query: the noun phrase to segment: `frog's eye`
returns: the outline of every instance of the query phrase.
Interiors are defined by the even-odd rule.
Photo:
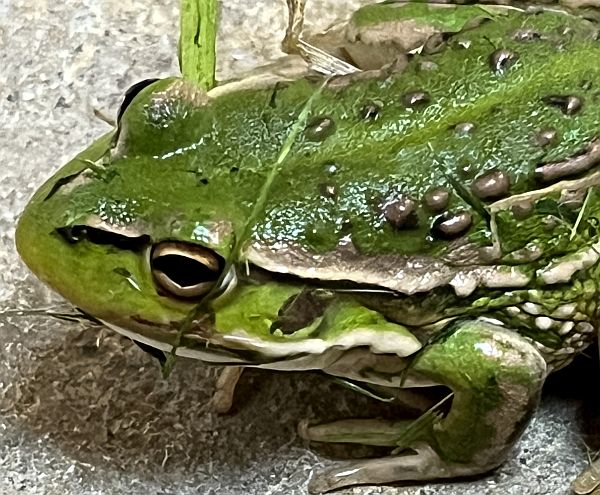
[[[127,108],[131,103],[135,97],[144,89],[155,82],[159,80],[158,78],[149,78],[151,79],[146,79],[132,85],[126,92],[118,112],[117,121],[118,122],[120,121],[124,113]]]
[[[194,244],[167,241],[155,245],[151,251],[150,262],[153,277],[160,290],[170,295],[179,298],[197,298],[206,294],[213,288],[219,277],[223,267],[222,259],[211,250]]]

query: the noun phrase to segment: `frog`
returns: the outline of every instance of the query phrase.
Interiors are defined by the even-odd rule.
[[[397,402],[430,389],[444,389],[441,399],[425,405],[418,419],[345,419],[323,424],[300,423],[299,432],[308,442],[374,446],[387,452],[384,457],[341,461],[310,479],[310,492],[321,493],[355,485],[396,483],[479,476],[494,470],[507,459],[535,412],[547,375],[565,366],[594,342],[598,321],[600,229],[600,67],[588,61],[600,59],[598,24],[589,18],[556,8],[463,5],[387,4],[364,6],[353,15],[336,54],[325,54],[298,34],[299,17],[290,16],[292,48],[322,70],[268,72],[227,82],[207,91],[180,77],[144,80],[127,91],[114,128],[70,161],[36,191],[20,217],[15,233],[18,252],[34,274],[88,316],[168,360],[179,356],[226,367],[220,391],[228,403],[242,368],[318,372],[376,400]],[[577,480],[576,493],[591,493],[598,485],[593,469]],[[410,46],[399,47],[398,30],[417,26]],[[388,54],[374,67],[365,52],[369,44]],[[302,3],[291,1],[295,14],[302,16]],[[374,42],[366,32],[380,30]]]

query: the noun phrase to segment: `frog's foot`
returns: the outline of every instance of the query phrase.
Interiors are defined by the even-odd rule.
[[[285,53],[292,54],[299,54],[298,44],[303,30],[304,22],[305,0],[287,0],[288,16],[288,27],[287,25],[285,36],[282,42],[282,49]]]
[[[383,77],[390,73],[401,72],[406,67],[408,59],[406,45],[416,49],[417,41],[424,43],[430,33],[415,28],[414,24],[397,26],[393,23],[381,21],[384,26],[395,25],[390,30],[378,25],[358,28],[354,24],[354,16],[348,21],[338,22],[323,32],[314,34],[303,32],[305,7],[305,0],[287,0],[288,12],[288,26],[281,46],[284,53],[302,56],[312,70],[328,76],[340,76],[359,75],[364,71],[369,71],[368,77]],[[399,41],[398,37],[410,39]],[[410,34],[414,30],[419,32]]]
[[[477,475],[494,468],[495,465],[486,466],[485,470],[476,467],[463,464],[454,464],[443,461],[434,449],[424,444],[420,447],[415,447],[412,454],[406,455],[400,455],[368,460],[344,463],[333,468],[316,474],[309,483],[309,491],[314,494],[323,493],[349,486],[356,485],[393,483],[400,481],[413,481]]]
[[[438,340],[427,345],[416,357],[411,366],[409,380],[423,378],[448,387],[452,392],[450,409],[445,416],[437,405],[413,422],[388,422],[377,420],[348,420],[317,426],[303,426],[300,431],[301,435],[313,441],[351,443],[396,447],[390,457],[353,462],[334,468],[315,477],[310,490],[317,493],[357,484],[379,484],[400,481],[433,479],[477,475],[490,471],[502,463],[528,423],[537,405],[546,373],[546,363],[535,347],[515,332],[478,320],[458,322]]]
[[[600,459],[592,461],[588,468],[576,478],[572,485],[572,490],[575,495],[600,495]]]
[[[223,368],[216,382],[216,389],[211,401],[211,405],[214,411],[220,414],[225,414],[229,412],[233,404],[233,399],[236,386],[243,372],[243,367],[235,366],[231,366]]]
[[[288,24],[285,35],[281,45],[284,53],[299,55],[308,63],[311,69],[328,76],[345,75],[357,73],[359,69],[343,60],[314,45],[303,40],[302,37],[304,22],[305,0],[287,0],[288,12]]]

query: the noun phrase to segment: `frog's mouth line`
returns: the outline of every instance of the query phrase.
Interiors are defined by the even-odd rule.
[[[227,349],[227,351],[211,346],[210,351],[205,350],[196,347],[192,348],[184,346],[178,346],[175,352],[177,356],[198,360],[217,365],[246,365],[250,364],[248,360],[237,356]],[[173,346],[165,342],[155,339],[149,337],[106,321],[100,320],[102,324],[114,331],[134,341],[142,343],[166,353],[171,353],[173,350]]]
[[[423,346],[412,334],[402,335],[391,332],[371,331],[367,328],[359,329],[330,342],[319,339],[307,339],[297,342],[279,343],[265,342],[241,335],[221,336],[224,344],[228,342],[234,345],[233,349],[213,344],[204,348],[181,345],[175,348],[169,344],[108,322],[101,322],[112,330],[134,341],[168,353],[175,352],[175,356],[198,360],[212,365],[256,367],[268,369],[293,371],[321,369],[336,362],[349,351],[362,350],[371,355],[394,357],[392,359],[403,359],[417,352]],[[247,348],[235,348],[241,345]]]

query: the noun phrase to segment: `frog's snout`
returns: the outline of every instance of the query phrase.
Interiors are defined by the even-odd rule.
[[[154,245],[151,249],[150,258],[150,265],[153,278],[159,290],[172,297],[188,299],[196,299],[210,292],[218,281],[224,266],[224,260],[212,250],[193,244],[183,242],[165,241]]]

